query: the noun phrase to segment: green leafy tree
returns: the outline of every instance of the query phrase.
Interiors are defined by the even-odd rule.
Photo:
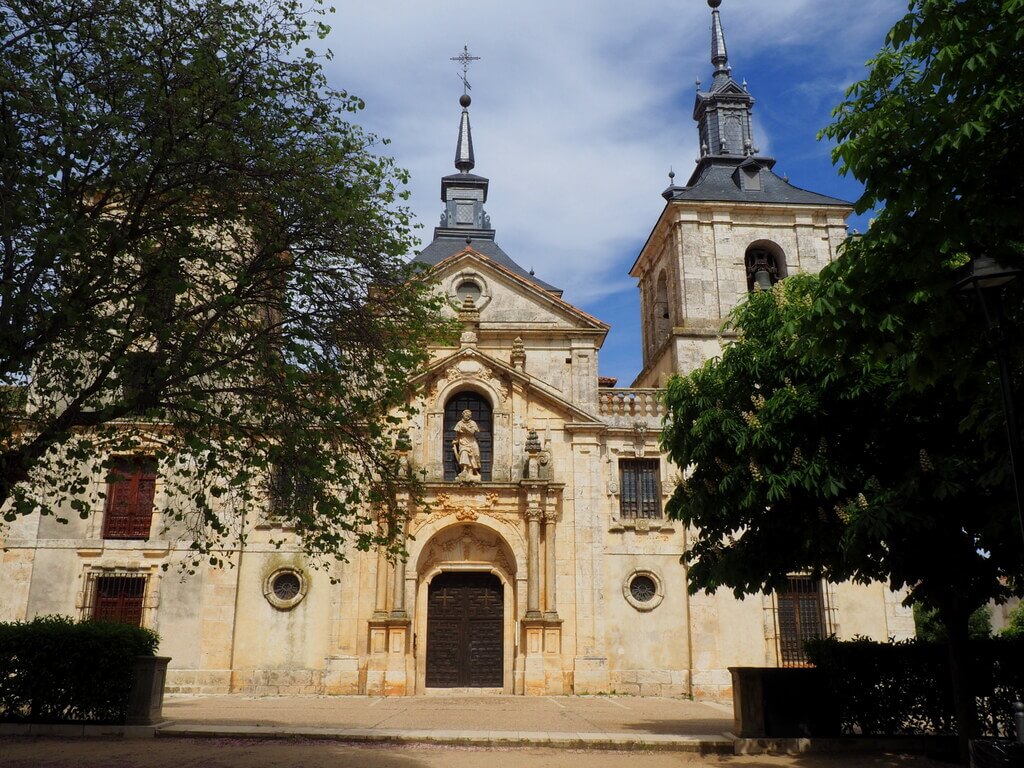
[[[403,260],[412,245],[410,217],[401,203],[406,174],[374,151],[379,141],[349,121],[363,102],[329,85],[308,36],[327,34],[315,6],[252,0],[12,0],[0,6],[0,379],[9,397],[0,414],[0,501],[7,521],[31,512],[90,514],[97,460],[140,451],[155,454],[166,482],[169,517],[186,533],[198,558],[245,535],[240,514],[267,505],[268,485],[303,492],[278,494],[273,511],[297,530],[310,554],[340,556],[345,546],[389,543],[399,495],[415,487],[396,468],[392,447],[409,375],[424,361],[426,343],[438,334],[438,300]]]
[[[1009,615],[1007,625],[999,634],[1003,637],[1014,639],[1024,637],[1024,603],[1020,603],[1013,608]]]
[[[954,306],[955,269],[971,258],[987,256],[1010,268],[1024,269],[1024,182],[1011,163],[1024,137],[1024,6],[1023,0],[912,0],[908,14],[893,27],[865,79],[852,87],[823,135],[837,142],[833,155],[842,172],[854,175],[866,188],[856,205],[859,212],[882,206],[866,235],[850,243],[827,277],[815,302],[823,332],[818,347],[823,353],[834,352],[840,366],[867,355],[874,361],[890,359],[905,371],[910,385],[924,394],[947,398],[952,390],[960,406],[948,413],[981,452],[974,483],[998,496],[1012,488],[1012,471],[993,348],[978,341],[986,337],[985,321],[978,307]],[[1000,326],[990,340],[1003,348],[1012,380],[1024,381],[1024,356],[1017,330],[1024,322],[1024,289],[1018,284],[1002,291]],[[940,609],[952,645],[965,642],[961,609]],[[953,652],[952,664],[960,692],[969,685],[968,654]],[[973,698],[960,694],[957,715],[963,740],[967,723],[973,721]],[[971,510],[979,517],[1002,519],[1009,505],[992,500]]]
[[[936,610],[927,608],[917,603],[913,608],[916,638],[929,642],[941,643],[948,640],[945,627],[939,620]],[[975,610],[968,619],[968,635],[970,640],[979,640],[988,638],[992,636],[992,612],[987,604]]]
[[[751,300],[730,321],[742,337],[717,361],[669,386],[671,418],[664,440],[675,461],[694,470],[673,498],[672,512],[701,529],[690,556],[695,588],[731,587],[740,594],[779,586],[785,571],[806,570],[833,579],[884,579],[908,590],[912,601],[935,609],[948,637],[961,740],[966,739],[973,720],[967,640],[969,616],[985,602],[1020,590],[1022,547],[1011,495],[1010,468],[996,366],[980,312],[952,295],[956,269],[973,256],[987,255],[1010,267],[1024,262],[1024,183],[1012,160],[1024,137],[1024,2],[1020,0],[911,0],[907,15],[893,27],[864,80],[853,85],[823,135],[836,142],[835,162],[865,185],[857,212],[880,208],[867,233],[846,243],[840,259],[822,272],[820,281],[804,278]],[[1003,291],[1003,340],[1017,382],[1024,373],[1024,358],[1011,330],[1024,324],[1024,295],[1019,286]]]
[[[686,377],[670,380],[667,393],[668,419],[662,442],[675,465],[687,468],[668,506],[668,514],[696,529],[687,557],[691,590],[731,588],[737,596],[781,588],[790,572],[805,572],[836,582],[885,580],[894,590],[907,589],[909,600],[936,610],[947,632],[959,691],[966,691],[968,625],[971,614],[990,599],[1009,596],[1021,567],[1022,551],[1008,488],[993,478],[987,439],[964,427],[965,404],[952,386],[921,391],[911,385],[907,368],[898,361],[877,361],[866,352],[851,360],[821,353],[819,341],[825,330],[814,304],[828,276],[796,275],[767,291],[752,294],[734,313],[727,325],[739,335],[720,355]]]

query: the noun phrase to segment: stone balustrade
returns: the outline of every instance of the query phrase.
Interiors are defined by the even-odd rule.
[[[612,426],[632,426],[639,422],[643,423],[650,429],[659,430],[665,411],[663,400],[664,390],[653,388],[599,388],[599,416]]]

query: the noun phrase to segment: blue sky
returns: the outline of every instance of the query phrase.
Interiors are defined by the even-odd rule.
[[[695,79],[710,82],[710,11],[705,0],[474,0],[341,0],[330,20],[332,31],[326,42],[335,55],[326,65],[331,84],[362,97],[368,105],[356,121],[391,143],[379,149],[411,172],[409,205],[423,227],[419,232],[425,246],[440,215],[439,178],[452,172],[462,90],[458,65],[448,60],[466,45],[481,58],[470,70],[476,172],[492,180],[487,207],[501,247],[524,267],[565,290],[564,298],[613,326],[600,356],[600,371],[627,387],[641,368],[638,291],[628,271],[662,209],[670,166],[684,184],[698,154],[692,111]],[[755,146],[777,159],[776,171],[798,186],[853,201],[861,194],[856,180],[841,178],[831,164],[830,147],[815,138],[848,86],[865,75],[865,63],[881,46],[887,29],[907,10],[904,0],[724,0],[720,9],[734,78],[747,81],[754,98]],[[866,220],[851,218],[850,229],[865,229]]]

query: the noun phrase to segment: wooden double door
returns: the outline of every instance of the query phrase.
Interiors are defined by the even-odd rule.
[[[499,688],[503,686],[503,658],[504,614],[503,585],[497,576],[489,573],[467,572],[444,572],[435,577],[428,586],[426,677],[426,687],[466,687]]]

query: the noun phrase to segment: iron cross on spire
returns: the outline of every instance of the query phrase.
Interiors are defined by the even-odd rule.
[[[464,86],[464,95],[466,95],[471,88],[467,78],[469,63],[480,59],[482,57],[471,55],[468,50],[468,45],[464,45],[464,49],[462,53],[455,57],[451,57],[450,60],[461,63],[463,72],[460,76]]]

